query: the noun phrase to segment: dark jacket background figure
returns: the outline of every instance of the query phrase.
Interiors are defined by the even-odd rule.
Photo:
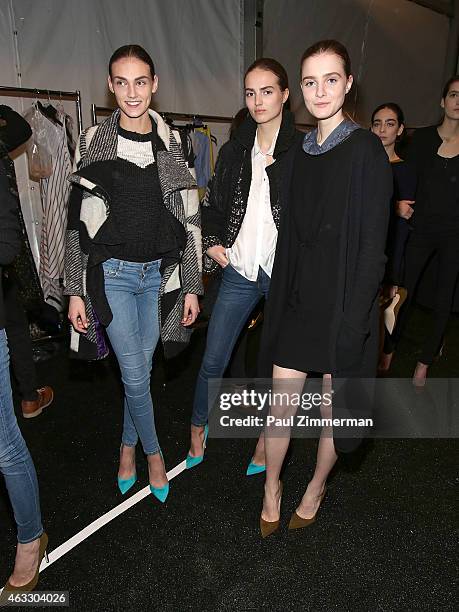
[[[378,328],[379,312],[378,295],[386,263],[385,247],[393,183],[391,168],[387,156],[379,139],[365,130],[359,129],[348,138],[354,138],[354,145],[340,176],[331,176],[329,181],[338,181],[342,188],[342,199],[345,204],[339,247],[341,265],[337,273],[336,301],[331,326],[330,358],[335,378],[357,379],[373,378],[376,374],[379,338]],[[269,297],[266,308],[259,369],[262,376],[272,377],[273,356],[281,319],[286,310],[294,271],[289,264],[289,252],[299,250],[298,238],[291,230],[289,205],[282,212],[280,227]],[[287,153],[284,162],[285,171],[281,188],[281,200],[288,204],[295,156],[302,145],[301,141]],[[351,441],[339,437],[335,442],[336,451],[350,452],[358,443],[358,439]],[[340,415],[350,406],[347,400],[339,409],[334,395],[334,415]],[[362,409],[362,413],[366,413],[366,404],[361,398],[355,408],[354,415]],[[363,390],[348,387],[347,397]]]
[[[4,329],[5,323],[2,285],[1,281],[2,277],[2,268],[12,262],[15,256],[19,253],[21,245],[21,234],[16,201],[9,191],[9,183],[4,166],[0,163],[0,329]]]
[[[32,310],[44,306],[43,294],[35,263],[29,241],[19,199],[14,163],[9,154],[27,141],[32,136],[32,131],[27,121],[15,111],[8,106],[0,105],[0,164],[2,168],[2,172],[6,174],[10,195],[16,203],[21,231],[21,250],[8,269],[9,282],[15,284],[17,293],[22,306],[26,310]]]
[[[421,225],[426,211],[424,205],[426,200],[425,193],[426,184],[423,178],[437,153],[443,141],[439,135],[437,126],[430,126],[425,128],[417,129],[413,135],[406,152],[405,159],[417,176],[418,188],[415,198],[414,213],[410,221],[411,226]],[[436,300],[436,292],[438,272],[438,256],[436,253],[427,264],[421,277],[416,292],[416,302],[428,308],[434,308]],[[456,286],[451,312],[459,314],[459,281]],[[410,232],[412,237],[415,232]]]
[[[228,248],[232,246],[240,230],[246,210],[252,176],[251,152],[253,147],[257,128],[256,123],[249,114],[226,144],[222,146],[217,160],[214,174],[208,186],[202,204],[202,228],[204,260],[203,267],[205,272],[215,272],[219,267],[217,263],[205,254],[208,248],[218,245]],[[295,128],[293,115],[285,107],[273,155],[275,161],[266,168],[270,186],[270,197],[273,219],[278,230],[279,228],[280,211],[283,204],[280,187],[285,169],[285,159],[287,151],[296,143],[302,143],[303,134]]]

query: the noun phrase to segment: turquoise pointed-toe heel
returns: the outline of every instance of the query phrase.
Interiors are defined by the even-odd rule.
[[[166,500],[169,493],[169,484],[168,482],[165,486],[160,488],[151,486],[150,484],[150,490],[153,495],[163,504]]]
[[[197,466],[198,465],[203,461],[204,453],[206,446],[208,435],[209,429],[207,423],[204,430],[203,451],[202,455],[194,457],[192,456],[188,453],[186,459],[186,469],[190,469]]]
[[[255,475],[266,471],[266,465],[260,465],[253,463],[253,460],[251,460],[247,468],[246,475],[247,476]]]
[[[134,474],[135,475],[128,479],[120,479],[118,476],[118,486],[120,491],[123,495],[134,485],[137,480],[137,476],[138,475]]]

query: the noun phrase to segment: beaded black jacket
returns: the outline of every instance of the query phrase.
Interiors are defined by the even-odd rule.
[[[229,141],[222,146],[217,161],[214,174],[208,185],[202,204],[203,270],[209,274],[220,268],[215,261],[206,255],[207,248],[220,244],[226,248],[231,247],[236,239],[242,224],[246,210],[252,177],[251,154],[255,139],[257,124],[249,114]],[[280,188],[284,171],[283,161],[285,154],[295,142],[301,141],[304,135],[295,128],[294,116],[284,108],[282,120],[273,155],[275,161],[266,170],[270,185],[270,199],[273,219],[278,230],[282,205]]]

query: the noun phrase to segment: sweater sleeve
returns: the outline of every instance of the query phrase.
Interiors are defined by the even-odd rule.
[[[218,264],[206,254],[207,249],[217,245],[223,245],[225,232],[225,225],[227,214],[224,203],[225,202],[223,185],[228,171],[227,147],[223,146],[217,159],[214,173],[207,187],[205,195],[202,202],[202,221],[204,272],[211,273],[218,269]]]
[[[386,260],[385,251],[386,239],[390,210],[390,205],[393,189],[393,174],[387,156],[382,147],[377,151],[372,147],[366,156],[367,162],[363,172],[363,198],[360,225],[357,265],[351,290],[351,301],[345,313],[345,321],[358,333],[367,334],[369,330],[369,316],[380,287],[384,274]]]

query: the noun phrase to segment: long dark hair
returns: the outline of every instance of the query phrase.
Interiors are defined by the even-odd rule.
[[[396,115],[399,126],[403,124],[405,127],[405,120],[403,111],[400,106],[396,103],[392,102],[388,102],[380,105],[374,110],[371,116],[371,124],[373,124],[374,118],[377,113],[382,110],[386,108],[393,111]]]
[[[145,63],[149,66],[152,79],[155,75],[155,67],[152,59],[150,55],[146,52],[144,48],[139,45],[135,44],[131,44],[129,45],[125,45],[117,49],[112,55],[109,61],[109,73],[112,78],[112,67],[113,63],[121,59],[133,57]]]
[[[232,122],[229,129],[228,136],[229,140],[233,137],[235,132],[247,117],[250,114],[246,106],[244,106],[239,110],[233,118]]]

